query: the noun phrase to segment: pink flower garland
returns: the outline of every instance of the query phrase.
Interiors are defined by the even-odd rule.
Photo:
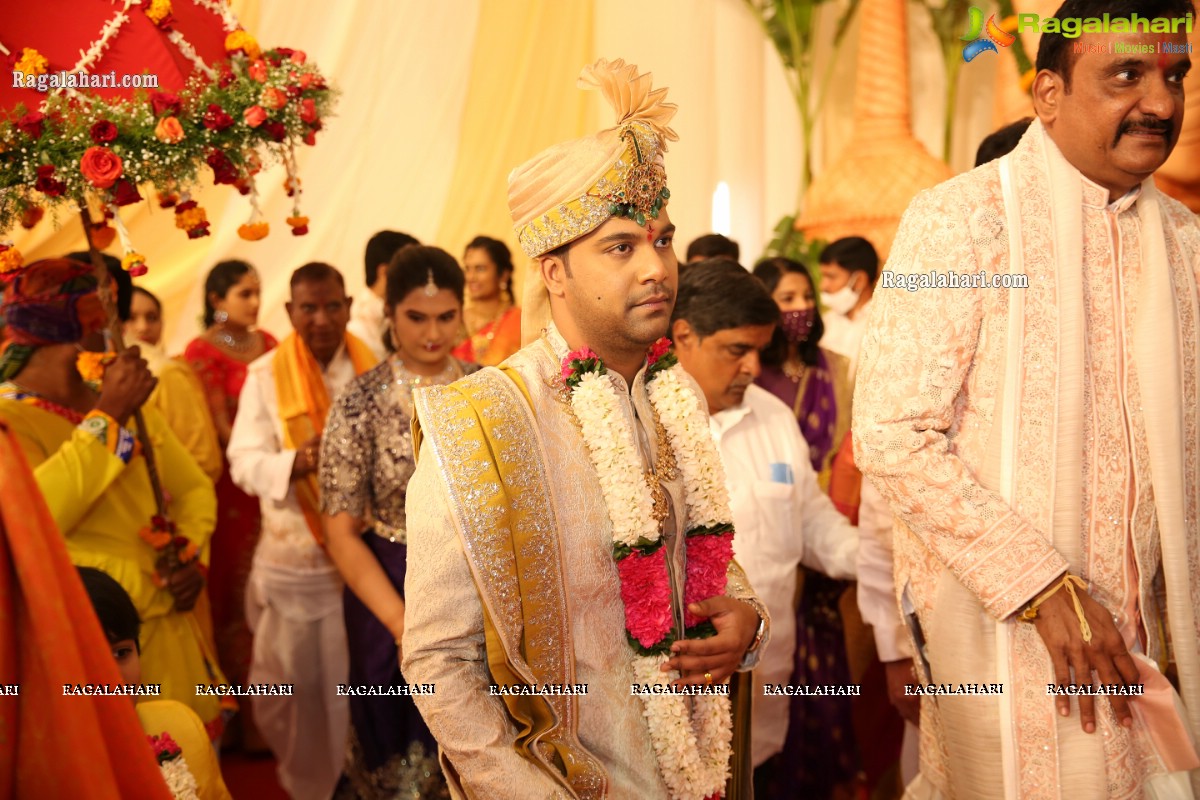
[[[637,547],[615,553],[621,585],[621,595],[625,610],[626,629],[641,655],[663,651],[679,637],[689,638],[687,631],[707,620],[684,611],[685,632],[674,632],[670,582],[664,546],[657,546],[649,555]],[[715,534],[695,528],[686,534],[686,571],[684,591],[685,606],[724,594],[728,565],[733,557],[733,530]],[[561,376],[565,385],[572,389],[578,386],[583,375],[592,372],[604,374],[606,369],[598,355],[586,346],[568,353],[562,362]],[[662,337],[647,352],[647,381],[653,380],[660,372],[677,364],[670,339]],[[693,632],[701,637],[710,634],[704,629]]]
[[[730,532],[713,535],[689,535],[687,542],[687,559],[684,597],[685,605],[684,623],[688,629],[705,621],[686,610],[687,606],[725,593],[728,565],[734,556],[732,542],[734,534]]]
[[[665,559],[665,549],[661,546],[648,556],[635,550],[617,562],[621,587],[621,595],[625,610],[626,630],[643,648],[651,649],[671,633],[673,625],[670,584]]]

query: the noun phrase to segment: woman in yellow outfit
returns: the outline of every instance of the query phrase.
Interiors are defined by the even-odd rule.
[[[143,405],[155,387],[155,380],[135,349],[117,356],[104,370],[102,388],[97,392],[80,373],[92,371],[104,346],[101,332],[105,321],[91,268],[76,261],[50,258],[0,277],[8,282],[1,311],[6,319],[5,338],[0,354],[0,416],[18,440],[75,565],[97,567],[115,578],[131,597],[144,624],[141,645],[144,682],[161,685],[161,697],[182,701],[197,713],[214,740],[221,730],[221,700],[215,695],[196,694],[196,685],[225,682],[192,610],[204,584],[203,572],[215,517],[215,497],[212,484],[155,410],[146,408],[144,417],[168,502],[168,516],[197,556],[174,568],[139,532],[149,528],[157,506],[133,430],[132,412]]]

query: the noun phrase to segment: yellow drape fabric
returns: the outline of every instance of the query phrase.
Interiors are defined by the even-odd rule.
[[[511,169],[550,145],[594,132],[591,98],[577,88],[575,79],[583,65],[594,61],[593,36],[595,5],[593,1],[530,0],[522,3],[484,3],[480,6],[470,77],[459,136],[458,154],[450,185],[447,212],[442,217],[435,242],[457,255],[474,236],[481,233],[505,240],[519,260],[513,296],[520,297],[525,270],[520,268],[520,251],[507,208],[507,177]]]
[[[220,697],[195,695],[195,685],[224,682],[196,612],[177,612],[170,592],[154,584],[156,552],[137,535],[157,511],[143,459],[136,458],[127,466],[94,438],[56,414],[16,400],[0,399],[0,420],[6,422],[29,463],[51,515],[63,536],[73,564],[94,567],[111,575],[128,592],[142,620],[141,655],[143,681],[162,684],[162,698],[182,701],[194,710],[208,726],[216,726],[221,706]],[[198,545],[200,563],[208,564],[209,540],[216,520],[216,501],[212,485],[157,412],[147,406],[143,412],[170,505],[169,512],[180,534]]]
[[[295,450],[313,437],[323,432],[331,402],[319,365],[309,349],[296,333],[292,333],[276,349],[273,363],[280,418],[283,423],[285,449]],[[316,473],[310,473],[295,482],[297,499],[311,533],[319,544],[324,545],[325,540],[321,523],[319,486]],[[367,345],[348,332],[345,336],[345,347],[358,376],[375,366],[378,361]]]

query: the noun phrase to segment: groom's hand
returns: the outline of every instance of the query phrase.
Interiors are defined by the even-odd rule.
[[[710,682],[704,675],[710,674],[712,684],[719,684],[729,679],[739,667],[747,649],[754,638],[760,623],[758,612],[750,604],[725,596],[716,596],[699,603],[691,604],[687,609],[694,615],[708,619],[717,631],[716,635],[705,639],[681,640],[672,645],[672,656],[662,667],[663,671],[680,670],[681,676],[676,685],[704,685]]]

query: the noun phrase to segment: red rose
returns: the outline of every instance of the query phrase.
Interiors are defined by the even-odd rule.
[[[90,135],[92,140],[98,144],[105,144],[111,142],[117,138],[118,130],[115,124],[107,120],[99,120],[92,125],[90,129]]]
[[[66,191],[66,187],[64,183],[54,178],[55,167],[52,165],[42,165],[37,168],[37,177],[34,188],[50,197],[55,197],[63,195]]]
[[[262,105],[268,108],[275,110],[283,108],[287,102],[287,96],[277,88],[273,87],[267,87],[262,91],[261,101]]]
[[[123,164],[120,157],[107,148],[99,146],[92,146],[85,151],[80,161],[80,172],[95,188],[108,189],[123,175]]]
[[[218,185],[225,184],[233,184],[238,180],[239,172],[227,156],[221,150],[213,149],[206,158],[206,162],[214,171],[214,183]]]
[[[224,130],[234,123],[234,119],[217,104],[210,104],[203,116],[203,125],[210,130],[217,132]]]
[[[248,75],[254,80],[260,83],[266,83],[268,76],[268,70],[266,62],[261,59],[257,59],[248,67]]]
[[[244,120],[246,125],[252,128],[258,127],[267,120],[267,113],[261,106],[255,105],[246,109],[244,113]]]
[[[306,145],[313,146],[316,144],[315,131],[310,131],[305,134],[302,140]]]
[[[280,47],[272,49],[271,54],[282,58],[290,58],[296,51],[294,49],[285,47]]]
[[[306,61],[306,52],[297,50],[291,53],[289,57],[292,62],[297,65],[303,65]]]
[[[117,181],[113,188],[113,202],[118,206],[123,206],[139,202],[143,200],[135,183],[123,177],[121,180]]]
[[[300,88],[303,90],[308,89],[313,83],[316,77],[311,73],[304,73],[300,75],[298,80]]]
[[[45,115],[40,112],[29,112],[23,116],[15,123],[16,127],[31,138],[36,140],[40,138],[44,131],[44,125]]]
[[[265,123],[262,127],[275,142],[283,142],[287,137],[287,133],[286,128],[282,122],[273,121]]]
[[[312,123],[317,121],[318,118],[314,100],[305,98],[300,104],[300,118],[306,123]]]
[[[165,114],[178,115],[181,109],[181,102],[179,96],[172,93],[156,92],[152,92],[149,97],[150,102],[153,112],[156,117],[161,116]]]
[[[236,81],[236,77],[226,62],[221,65],[221,71],[218,80],[218,86],[221,88],[226,88]]]

